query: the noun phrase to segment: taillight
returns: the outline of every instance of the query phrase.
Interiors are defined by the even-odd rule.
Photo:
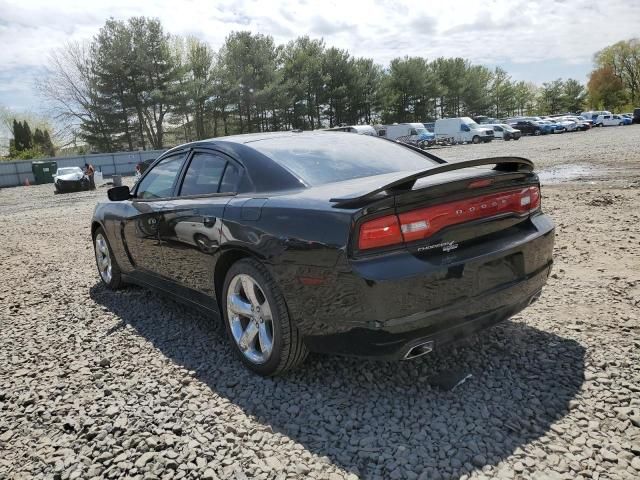
[[[389,215],[365,222],[360,227],[358,247],[361,250],[387,246],[402,243],[403,240],[397,215]]]
[[[390,215],[365,222],[360,228],[359,241],[358,245],[361,250],[410,242],[426,238],[447,227],[465,222],[494,216],[506,213],[524,214],[537,209],[540,205],[540,191],[538,186],[532,186],[526,188],[496,193],[445,203],[402,213],[398,215]]]

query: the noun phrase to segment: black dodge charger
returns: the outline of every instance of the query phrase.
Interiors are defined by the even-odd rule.
[[[91,227],[99,273],[106,286],[115,290],[128,282],[151,287],[201,309],[224,322],[233,349],[248,368],[263,375],[275,375],[299,365],[310,351],[394,359],[412,359],[512,316],[533,302],[539,295],[551,270],[555,224],[542,212],[539,182],[530,161],[512,156],[449,163],[419,149],[375,137],[326,132],[301,133],[287,132],[234,136],[191,143],[174,148],[156,159],[131,191],[126,186],[109,189],[109,201],[97,205]]]

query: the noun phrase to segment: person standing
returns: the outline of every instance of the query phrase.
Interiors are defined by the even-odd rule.
[[[85,174],[89,178],[90,188],[92,190],[96,189],[95,184],[95,179],[94,177],[95,169],[92,164],[85,163]]]

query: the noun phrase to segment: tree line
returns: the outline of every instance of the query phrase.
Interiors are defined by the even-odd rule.
[[[587,86],[589,97],[589,107],[617,111],[621,109],[630,110],[639,106],[640,98],[640,39],[632,39],[631,40],[621,41],[607,47],[596,53],[594,58],[595,68],[590,74]]]
[[[270,36],[243,31],[230,33],[219,50],[196,38],[169,35],[158,20],[135,16],[125,21],[109,19],[90,42],[69,44],[51,54],[49,65],[50,75],[39,83],[40,92],[53,104],[58,118],[76,126],[79,137],[97,151],[156,149],[183,142],[230,134],[295,129],[314,129],[345,124],[367,124],[433,120],[440,117],[486,115],[498,118],[521,114],[547,114],[580,110],[584,102],[584,87],[577,81],[560,79],[537,86],[529,82],[514,81],[504,69],[472,64],[463,58],[438,58],[430,61],[421,57],[394,58],[386,68],[369,58],[355,57],[345,50],[327,46],[323,40],[304,36],[278,46]]]

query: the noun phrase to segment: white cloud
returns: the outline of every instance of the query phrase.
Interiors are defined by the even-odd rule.
[[[169,33],[198,36],[217,49],[232,30],[246,30],[272,35],[279,44],[301,35],[324,38],[327,45],[348,49],[354,55],[372,57],[383,65],[396,56],[417,55],[433,58],[444,56],[461,56],[475,63],[521,65],[521,77],[530,63],[532,78],[536,78],[534,65],[546,60],[559,67],[549,79],[566,76],[561,65],[567,65],[567,72],[576,72],[575,65],[582,65],[586,75],[594,53],[608,44],[634,36],[640,23],[640,2],[617,0],[598,2],[587,0],[549,0],[542,2],[519,0],[451,1],[447,0],[423,1],[410,0],[348,1],[324,0],[316,1],[248,0],[234,1],[188,0],[115,0],[90,2],[73,0],[0,0],[0,82],[5,82],[10,71],[12,80],[18,83],[21,99],[28,88],[31,92],[35,71],[40,72],[50,50],[61,46],[68,40],[90,39],[110,16],[121,19],[136,15],[159,18]],[[7,103],[8,85],[0,85],[0,103]]]

